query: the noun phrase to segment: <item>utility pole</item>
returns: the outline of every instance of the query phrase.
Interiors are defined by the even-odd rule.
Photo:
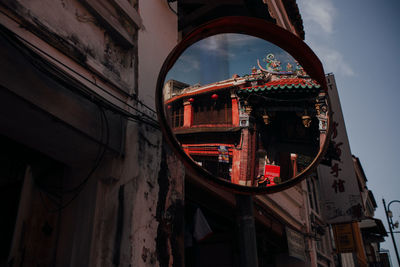
[[[236,205],[239,233],[238,232],[239,238],[240,260],[240,267],[257,267],[258,265],[257,249],[254,218],[253,209],[253,197],[250,195],[244,195],[236,194]]]
[[[399,265],[400,267],[400,259],[399,254],[393,233],[393,228],[398,227],[398,222],[396,223],[397,225],[393,224],[393,220],[392,219],[393,215],[390,209],[390,205],[393,203],[400,203],[400,201],[398,200],[394,200],[390,202],[389,203],[386,209],[386,204],[384,199],[382,199],[385,211],[386,216],[388,223],[391,236],[397,259]]]

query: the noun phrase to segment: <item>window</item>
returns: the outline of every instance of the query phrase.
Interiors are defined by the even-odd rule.
[[[182,102],[183,101],[179,101],[169,106],[168,107],[169,110],[168,110],[167,114],[169,118],[172,128],[182,127],[184,123],[184,108]]]
[[[312,175],[307,179],[307,183],[308,195],[311,209],[317,214],[321,213],[320,212],[319,202],[320,202],[318,191],[318,183],[316,174],[313,175]]]
[[[207,125],[214,124],[227,125],[232,124],[232,101],[229,94],[226,93],[222,94],[219,93],[217,99],[212,99],[212,94],[208,94],[196,97],[195,102],[193,104],[194,111],[193,118],[193,125]]]

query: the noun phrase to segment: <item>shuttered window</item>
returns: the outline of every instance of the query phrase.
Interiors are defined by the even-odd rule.
[[[182,101],[176,101],[178,102],[168,106],[167,115],[173,129],[174,128],[182,127],[184,123],[184,109]]]
[[[212,99],[212,94],[208,94],[196,97],[193,106],[194,110],[193,117],[193,125],[204,125],[217,124],[227,125],[232,124],[232,104],[230,94],[224,93],[226,94],[218,94],[218,99]]]

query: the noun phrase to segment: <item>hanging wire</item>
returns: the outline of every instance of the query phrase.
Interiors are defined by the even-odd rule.
[[[62,205],[53,199],[49,197],[50,192],[52,195],[54,192],[53,190],[49,190],[42,185],[38,186],[41,190],[40,195],[43,203],[48,212],[52,213],[56,213],[61,211],[66,208],[78,197],[85,187],[85,186],[94,173],[98,168],[103,160],[106,152],[106,148],[108,147],[109,143],[109,126],[107,118],[104,110],[100,105],[99,107],[102,119],[104,119],[106,128],[106,144],[99,144],[99,152],[95,159],[95,163],[85,178],[78,185],[71,189],[58,191],[59,190],[55,190],[56,193],[61,193],[62,195],[71,194],[75,194],[63,205]],[[47,196],[53,203],[54,201],[57,208],[51,210],[46,204],[43,197],[42,192],[46,193]]]
[[[27,44],[33,48],[40,52],[67,69],[75,74],[93,85],[114,99],[123,104],[134,110],[140,114],[136,119],[144,123],[147,123],[152,126],[158,125],[158,121],[153,118],[153,117],[148,115],[142,111],[116,96],[96,83],[86,77],[75,70],[54,57],[42,49],[33,44],[24,38],[8,30],[7,30],[12,36]],[[119,107],[92,91],[91,94],[93,98],[95,93],[96,97],[100,99],[104,102],[113,106],[116,106],[119,111],[123,110],[126,116],[131,116],[135,117],[137,115],[130,112],[120,107]],[[139,100],[134,100],[139,103],[153,113],[156,113],[156,111],[146,104]],[[21,23],[20,22],[11,17],[3,11],[1,9],[0,12],[17,23]],[[20,49],[21,51],[21,47],[13,40],[6,38],[10,41]],[[44,64],[49,64],[49,62],[45,61]],[[6,37],[8,36],[5,34]],[[26,52],[23,53],[26,54]]]
[[[59,212],[67,207],[78,197],[93,174],[98,168],[102,162],[106,153],[107,148],[109,145],[109,135],[110,131],[109,124],[104,108],[119,114],[128,120],[148,125],[158,130],[160,129],[158,122],[154,118],[116,96],[63,63],[46,52],[25,39],[12,32],[0,25],[0,31],[9,34],[1,34],[31,62],[33,66],[43,73],[50,74],[53,79],[56,79],[63,84],[70,90],[74,90],[76,88],[71,88],[71,84],[78,88],[77,92],[84,97],[98,106],[100,111],[101,131],[99,147],[94,164],[89,172],[83,180],[77,185],[72,188],[64,189],[62,187],[51,187],[43,185],[38,179],[35,179],[35,183],[40,190],[40,197],[47,211],[53,213]],[[22,43],[26,44],[40,52],[67,69],[90,83],[119,102],[135,111],[136,114],[122,108],[87,88],[79,84],[79,81],[70,81],[73,79],[53,64],[43,58],[31,50],[26,48]],[[138,99],[134,100],[140,104],[151,112],[156,114],[156,111]],[[62,197],[73,193],[73,196],[62,205]],[[52,208],[47,205],[43,195],[44,194],[56,208]],[[18,23],[16,20],[0,10],[1,13]],[[104,133],[105,128],[106,142],[103,141]],[[20,42],[15,41],[12,37],[17,38]]]

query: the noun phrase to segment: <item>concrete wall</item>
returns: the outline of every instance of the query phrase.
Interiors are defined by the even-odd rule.
[[[117,1],[103,1],[102,5],[96,4],[98,1],[57,0],[31,1],[24,0],[12,1],[7,0],[2,3],[22,18],[22,23],[30,30],[63,53],[96,73],[113,84],[119,89],[127,93],[135,93],[136,65],[136,52],[134,48],[136,44],[136,33],[135,24],[122,16],[118,8]],[[120,37],[125,34],[126,38]],[[118,30],[122,33],[117,34]]]

